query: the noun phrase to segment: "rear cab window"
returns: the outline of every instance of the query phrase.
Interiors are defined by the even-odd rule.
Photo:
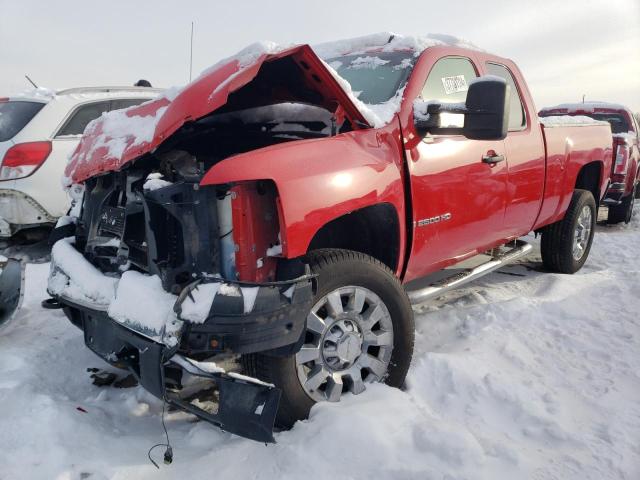
[[[138,99],[123,99],[100,101],[81,105],[77,107],[60,129],[55,136],[59,137],[78,136],[83,134],[86,127],[91,121],[96,119],[101,116],[104,112],[126,108],[140,104],[149,100],[148,98],[140,98]]]
[[[507,67],[501,64],[488,62],[486,65],[487,73],[504,79],[510,87],[511,92],[509,122],[509,131],[518,131],[526,129],[526,117],[523,103],[513,76]]]
[[[0,101],[0,142],[8,141],[20,132],[35,116],[46,104],[41,102],[25,101]]]

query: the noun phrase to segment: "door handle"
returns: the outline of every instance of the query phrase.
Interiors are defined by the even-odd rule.
[[[504,155],[500,155],[493,151],[489,151],[486,155],[482,157],[482,162],[487,164],[494,165],[505,160],[505,159]]]

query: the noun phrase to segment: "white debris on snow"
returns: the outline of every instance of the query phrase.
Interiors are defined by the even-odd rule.
[[[371,384],[361,396],[346,395],[339,404],[316,404],[308,421],[297,423],[292,430],[276,433],[277,444],[268,446],[233,436],[181,412],[164,412],[176,459],[160,476],[195,478],[214,468],[219,478],[304,479],[348,478],[505,480],[520,479],[604,480],[640,478],[640,455],[636,444],[640,434],[640,327],[637,316],[640,309],[640,259],[634,246],[640,244],[640,217],[627,226],[599,227],[586,267],[574,275],[539,273],[539,252],[524,260],[533,264],[507,267],[416,311],[416,348],[405,391]],[[61,311],[42,308],[49,265],[28,264],[23,308],[0,337],[0,446],[3,477],[37,479],[94,477],[99,479],[158,478],[158,470],[146,460],[147,449],[161,440],[163,403],[139,387],[125,390],[93,386],[86,371],[89,366],[114,370],[87,349],[80,331],[71,325]]]
[[[51,254],[59,268],[53,268],[48,284],[48,289],[51,294],[63,296],[81,303],[89,302],[101,307],[108,306],[115,294],[117,279],[106,276],[92,265],[66,240],[60,240],[54,244]]]
[[[170,338],[180,329],[182,322],[178,321],[173,311],[173,307],[177,297],[165,291],[159,277],[155,275],[151,276],[135,271],[125,271],[119,281],[115,295],[108,308],[108,315],[115,320],[159,342],[164,342],[163,337]]]
[[[539,117],[540,123],[547,127],[552,127],[570,125],[574,126],[603,125],[609,125],[609,123],[605,121],[594,120],[591,117],[580,115],[573,116],[569,115],[558,115],[560,116]]]
[[[148,191],[152,191],[169,186],[174,184],[163,179],[165,177],[161,173],[155,172],[151,173],[147,176],[143,185],[143,190]]]

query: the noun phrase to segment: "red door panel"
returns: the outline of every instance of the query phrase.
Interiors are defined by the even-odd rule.
[[[499,155],[504,155],[504,143],[500,141],[473,141],[460,136],[442,137],[424,140],[407,153],[411,183],[413,207],[414,240],[405,280],[414,279],[453,263],[476,252],[489,248],[502,236],[506,203],[506,190],[508,166],[506,161],[491,165],[483,162],[482,157],[492,150]]]

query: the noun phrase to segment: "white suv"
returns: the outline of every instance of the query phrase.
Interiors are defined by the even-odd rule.
[[[98,87],[94,88],[74,88],[55,92],[38,89],[31,93],[9,98],[0,98],[0,239],[6,239],[18,233],[28,236],[54,224],[59,216],[64,215],[69,207],[69,200],[61,185],[61,180],[69,155],[74,151],[87,124],[104,112],[133,106],[156,97],[161,90],[143,87]]]

